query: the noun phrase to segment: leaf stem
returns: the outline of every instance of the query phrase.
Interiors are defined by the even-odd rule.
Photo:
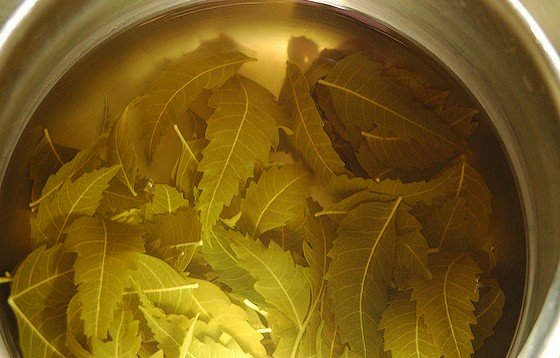
[[[318,212],[317,212],[313,215],[316,217],[318,217],[326,215],[345,215],[349,212],[347,210],[343,211],[331,210],[323,210]]]
[[[440,249],[438,248],[429,248],[427,251],[428,254],[436,254],[440,252]]]
[[[11,277],[0,277],[0,284],[9,283],[13,282],[13,278]]]

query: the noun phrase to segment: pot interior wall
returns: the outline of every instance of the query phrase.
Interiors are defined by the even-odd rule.
[[[473,97],[456,78],[447,72],[428,56],[382,25],[375,24],[384,34],[342,15],[340,11],[318,5],[270,4],[256,3],[224,7],[217,5],[198,7],[145,21],[92,51],[63,77],[46,97],[31,119],[13,154],[0,193],[0,213],[3,218],[0,229],[4,249],[0,251],[0,271],[12,270],[29,251],[29,212],[28,208],[30,187],[28,165],[31,151],[40,138],[43,128],[48,128],[53,139],[59,144],[74,148],[81,148],[95,138],[99,132],[106,99],[111,114],[116,115],[137,95],[146,88],[147,81],[165,58],[173,58],[196,47],[200,40],[210,39],[222,33],[229,35],[260,61],[244,68],[242,73],[266,85],[273,93],[278,94],[283,78],[286,59],[296,60],[305,65],[305,57],[312,59],[321,48],[343,47],[364,53],[387,64],[410,69],[425,76],[435,87],[461,93],[464,100],[476,107],[480,107]],[[498,264],[495,273],[506,295],[504,315],[479,356],[506,356],[512,340],[522,303],[525,278],[525,241],[523,217],[515,180],[498,134],[484,112],[479,116],[480,126],[472,141],[474,163],[486,180],[494,196],[494,217],[492,225]],[[3,333],[13,356],[17,355],[14,345],[15,328],[12,314],[6,304],[7,287],[2,285],[0,298]],[[170,165],[169,160],[162,159],[159,165],[164,168]],[[170,142],[174,140],[172,135],[164,139]]]

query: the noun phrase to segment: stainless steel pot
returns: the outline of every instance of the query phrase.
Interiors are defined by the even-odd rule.
[[[487,112],[500,138],[513,170],[522,204],[526,231],[528,259],[524,304],[510,356],[537,357],[560,356],[560,187],[557,183],[560,176],[560,60],[554,47],[544,34],[542,27],[560,46],[560,27],[555,22],[560,14],[560,3],[556,1],[527,0],[523,3],[518,0],[337,0],[317,1],[308,1],[330,5],[340,12],[367,24],[380,24],[399,34],[430,54],[465,84]],[[26,125],[43,99],[67,70],[86,54],[104,41],[147,19],[202,1],[104,0],[77,1],[57,0],[36,0],[16,1],[2,0],[0,7],[0,168],[0,178],[4,177],[11,155]],[[14,342],[0,341],[0,357],[8,356],[7,347]],[[527,8],[539,17],[537,22]],[[243,3],[260,3],[256,0]]]

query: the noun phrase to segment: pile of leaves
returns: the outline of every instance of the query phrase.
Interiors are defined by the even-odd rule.
[[[288,61],[285,81],[278,99],[260,84],[237,74],[242,65],[253,60],[223,35],[168,63],[149,88],[115,118],[105,117],[99,138],[81,151],[60,147],[52,141],[47,130],[31,156],[31,237],[35,248],[5,281],[11,281],[10,305],[18,321],[20,349],[26,357],[332,357],[468,357],[481,346],[500,316],[505,296],[491,274],[494,260],[486,242],[492,214],[491,195],[482,177],[469,162],[468,139],[476,127],[476,110],[455,104],[448,92],[434,90],[411,72],[382,66],[361,55],[326,49],[306,72]],[[138,157],[152,158],[164,133],[174,130],[182,145],[168,182],[156,182],[138,172]],[[130,123],[134,120],[142,123],[142,146],[134,142]]]

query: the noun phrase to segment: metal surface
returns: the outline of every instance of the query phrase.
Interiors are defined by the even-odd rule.
[[[394,30],[431,54],[461,80],[477,98],[489,115],[502,140],[515,174],[524,211],[528,249],[526,296],[522,315],[510,355],[526,357],[556,357],[560,351],[560,205],[560,187],[557,183],[560,175],[560,61],[553,43],[549,42],[539,24],[544,26],[558,46],[560,41],[560,31],[556,22],[560,12],[560,2],[556,1],[528,1],[529,7],[541,17],[536,21],[519,1],[483,0],[478,1],[354,0],[326,0],[317,2],[329,4],[366,23],[372,23],[372,19]],[[108,38],[144,20],[197,1],[162,2],[147,0],[125,1],[102,0],[73,2],[64,0],[26,0],[16,8],[13,1],[0,3],[0,22],[4,24],[0,32],[0,178],[3,177],[15,146],[28,121],[52,87],[70,67],[91,50]],[[0,341],[0,356],[8,355]]]

